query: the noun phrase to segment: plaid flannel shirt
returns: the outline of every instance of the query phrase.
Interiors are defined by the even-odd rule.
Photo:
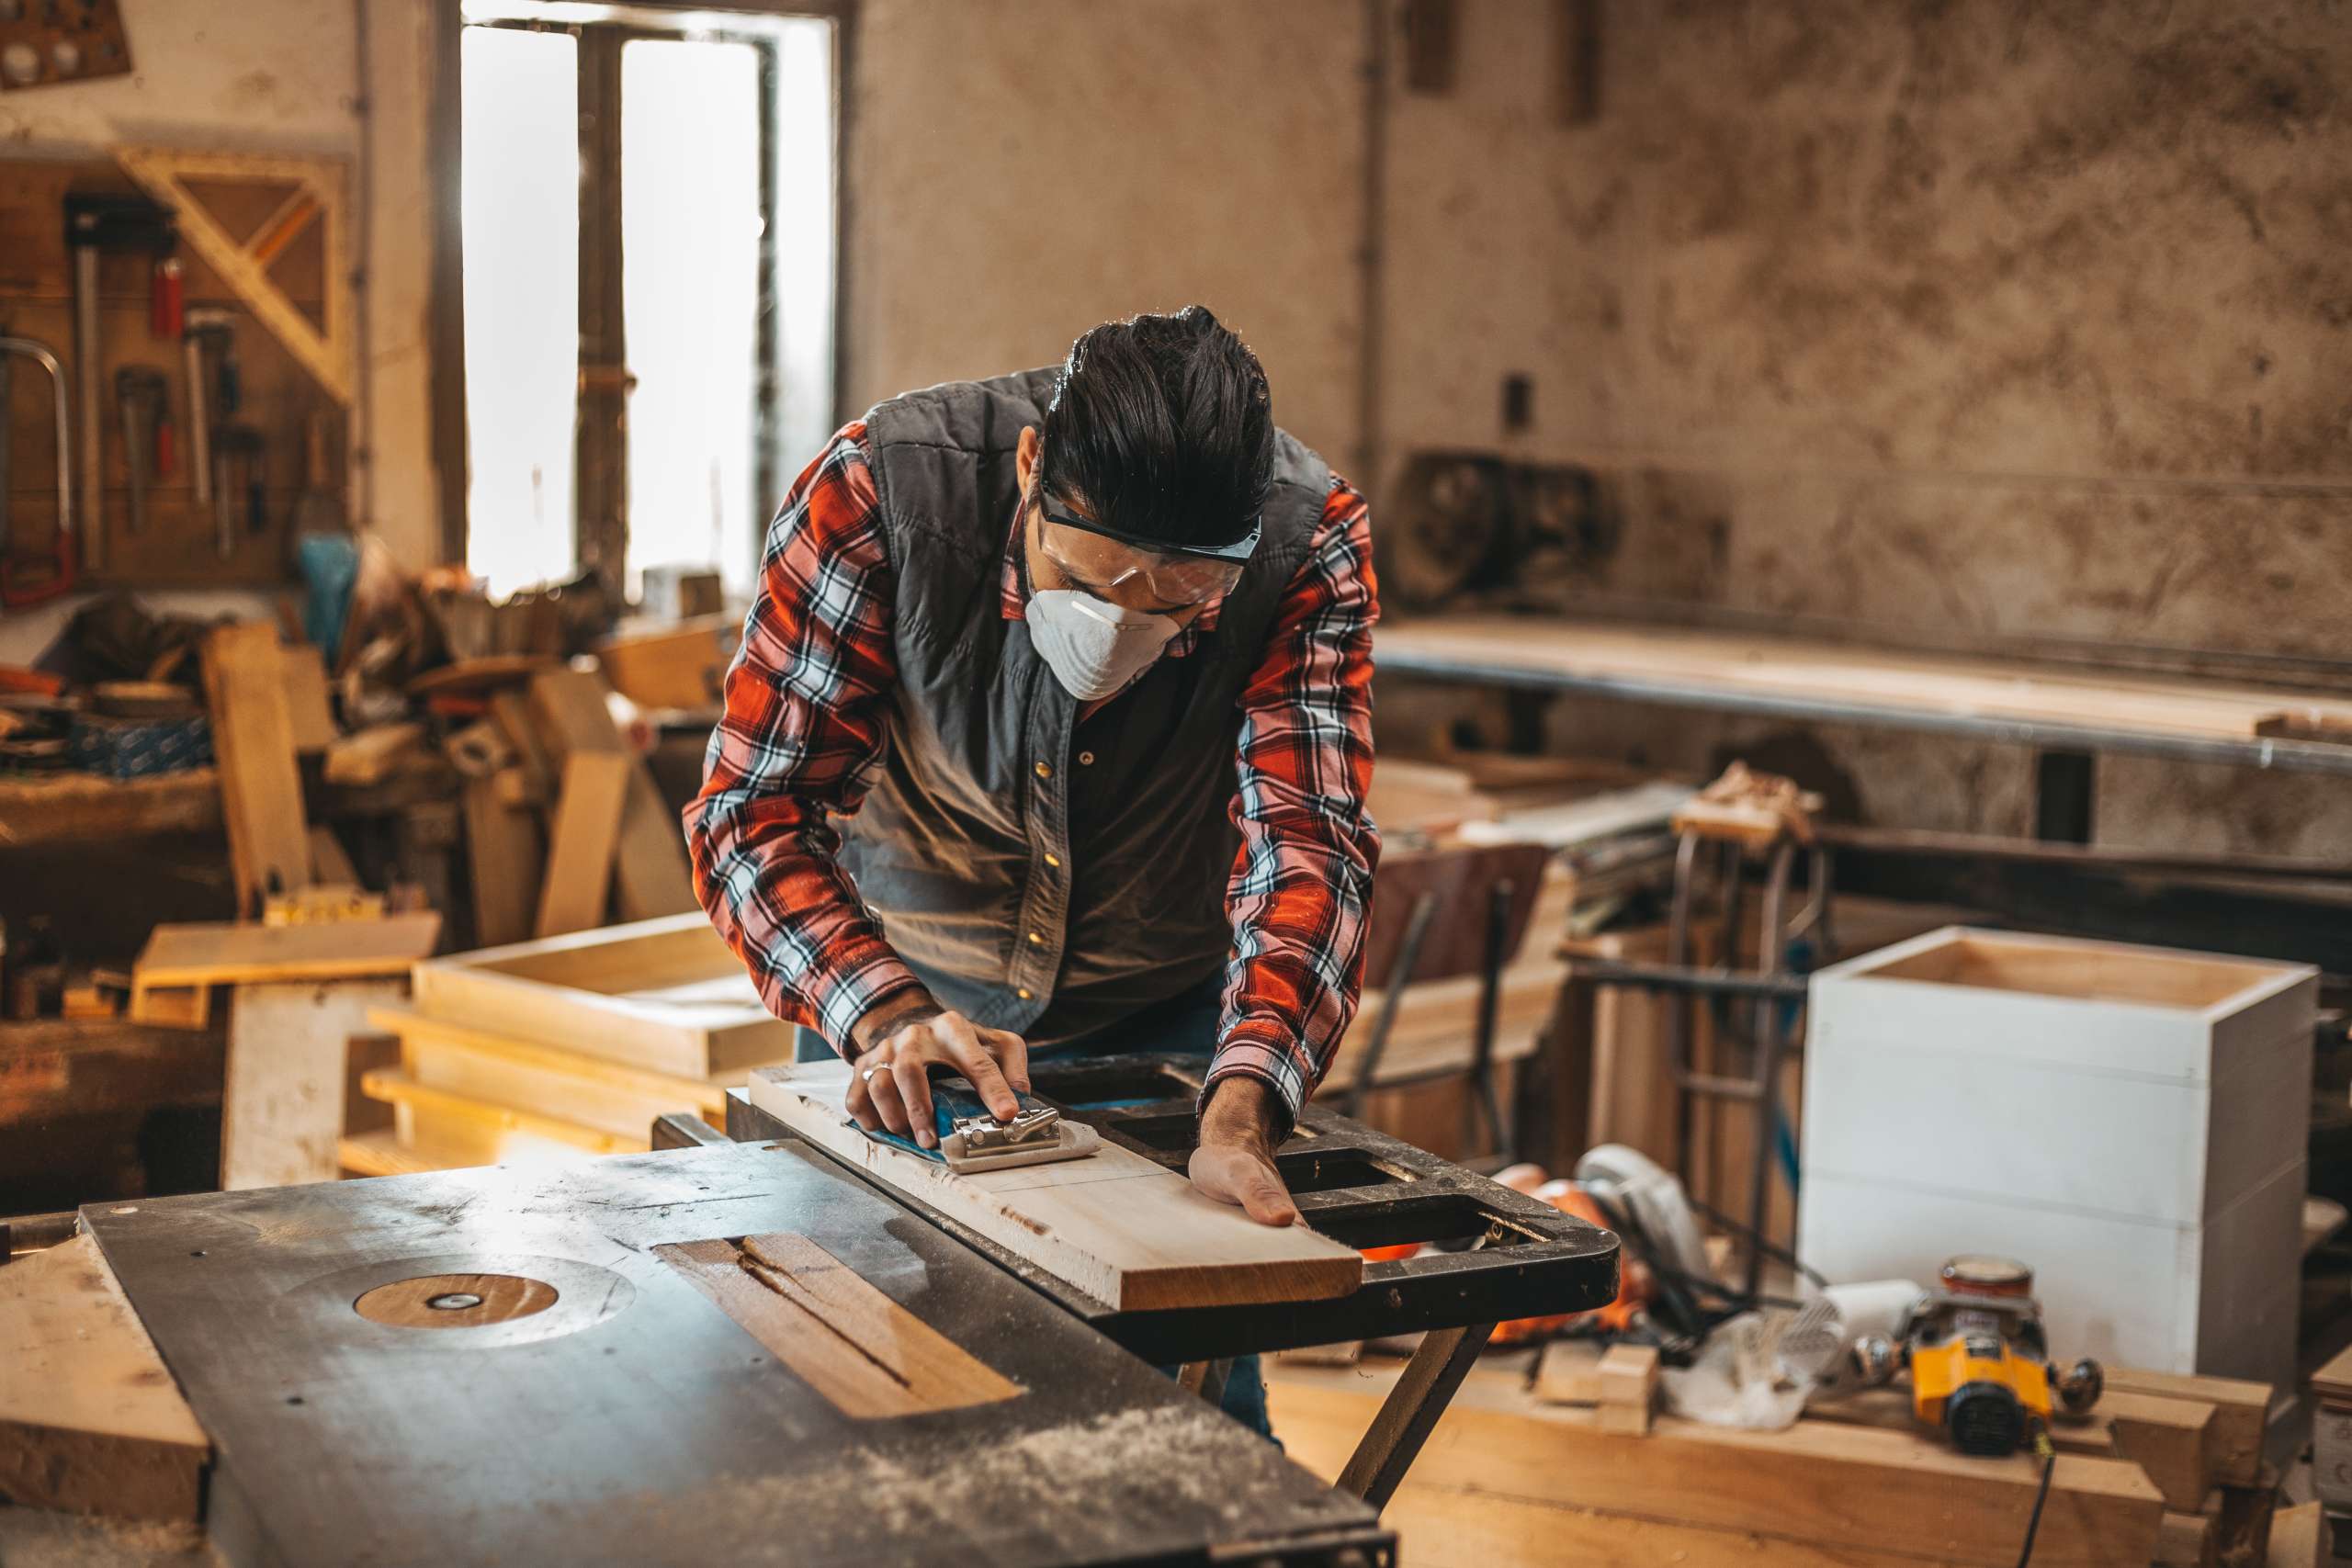
[[[836,860],[841,840],[831,818],[854,814],[887,747],[888,694],[896,678],[890,624],[894,596],[865,425],[848,424],[798,478],[768,535],[761,579],[707,752],[704,787],[684,815],[698,892],[718,930],[747,964],[769,1009],[845,1048],[857,1018],[899,991],[920,986]],[[1371,632],[1377,612],[1365,501],[1336,477],[1306,556],[1283,594],[1262,657],[1242,693],[1233,818],[1242,835],[1226,899],[1234,936],[1210,1084],[1238,1072],[1268,1083],[1295,1117],[1328,1066],[1358,1002],[1377,833],[1363,807],[1372,766],[1370,723]],[[1001,611],[1022,619],[1024,601],[1014,541],[1008,536]],[[1216,624],[1215,602],[1170,642],[1162,657],[1184,658]]]

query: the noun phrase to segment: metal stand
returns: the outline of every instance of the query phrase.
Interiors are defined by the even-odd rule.
[[[1799,844],[1785,833],[1771,841],[1758,932],[1758,967],[1745,972],[1737,968],[1747,841],[1736,838],[1713,838],[1701,829],[1685,826],[1679,840],[1666,964],[1649,964],[1577,959],[1572,973],[1597,985],[1622,985],[1668,993],[1678,998],[1667,1010],[1669,1066],[1676,1089],[1677,1173],[1689,1183],[1695,1097],[1749,1103],[1756,1108],[1757,1134],[1749,1175],[1748,1247],[1743,1291],[1750,1297],[1759,1293],[1772,1155],[1782,1122],[1777,1085],[1788,1037],[1785,1003],[1804,998],[1808,985],[1788,964],[1789,944],[1808,931],[1817,931],[1825,948],[1830,942],[1830,858],[1825,845],[1809,848],[1809,898],[1793,921],[1783,923],[1788,893]],[[1751,1074],[1742,1077],[1699,1071],[1691,1058],[1691,1010],[1701,998],[1709,998],[1724,1036],[1733,1036],[1734,1000],[1750,1002]],[[1721,966],[1703,970],[1690,964],[1693,910],[1703,845],[1715,847],[1721,907]]]

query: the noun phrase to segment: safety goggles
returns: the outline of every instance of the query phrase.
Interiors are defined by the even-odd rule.
[[[1100,592],[1139,581],[1164,605],[1196,605],[1233,588],[1262,536],[1262,521],[1254,522],[1246,536],[1227,546],[1175,549],[1162,542],[1142,540],[1060,513],[1040,501],[1039,541],[1043,551],[1063,575],[1080,587]]]

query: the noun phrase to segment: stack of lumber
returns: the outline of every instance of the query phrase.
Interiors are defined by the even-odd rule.
[[[427,960],[414,965],[411,1008],[378,1010],[372,1021],[399,1041],[399,1066],[367,1072],[362,1092],[392,1107],[392,1127],[343,1141],[344,1168],[365,1175],[644,1151],[654,1118],[681,1111],[723,1127],[726,1089],[743,1084],[752,1067],[790,1058],[794,1031],[767,1013],[743,966],[697,912]]]
[[[2041,1471],[2034,1458],[1968,1459],[1914,1424],[1899,1401],[1805,1418],[1783,1432],[1739,1432],[1659,1415],[1645,1435],[1633,1435],[1590,1381],[1577,1385],[1566,1367],[1531,1383],[1532,1357],[1488,1357],[1470,1374],[1385,1514],[1413,1562],[1491,1567],[1567,1562],[1775,1568],[1834,1562],[1847,1568],[2008,1568],[2017,1562]],[[2114,1370],[2105,1415],[2064,1428],[2032,1562],[2040,1568],[2130,1568],[2265,1563],[2276,1477],[2261,1469],[2259,1447],[2267,1387]],[[1335,1478],[1397,1375],[1394,1370],[1318,1368],[1284,1361],[1269,1367],[1272,1420],[1294,1459]],[[1547,1389],[1589,1404],[1551,1403],[1539,1395]]]

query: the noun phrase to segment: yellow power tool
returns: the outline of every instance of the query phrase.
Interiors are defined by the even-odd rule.
[[[2100,1393],[2104,1377],[2098,1361],[2081,1359],[2060,1376],[2052,1368],[2031,1269],[2007,1258],[1966,1255],[1950,1259],[1940,1271],[1939,1285],[1915,1303],[1899,1334],[1911,1378],[1914,1412],[1922,1423],[1947,1432],[1960,1452],[1996,1457],[2015,1452],[2051,1415],[2053,1399],[2072,1414],[2090,1408]]]

